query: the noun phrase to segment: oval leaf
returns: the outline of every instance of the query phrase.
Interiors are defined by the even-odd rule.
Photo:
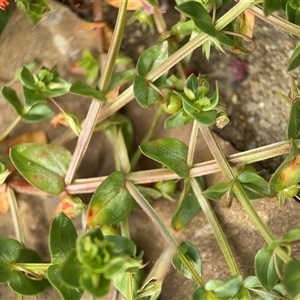
[[[146,108],[151,104],[155,103],[157,101],[161,98],[161,95],[154,89],[150,86],[149,87],[148,82],[144,77],[137,75],[134,80],[134,95],[137,101],[141,106]]]
[[[47,276],[49,280],[62,297],[64,299],[68,299],[77,300],[81,299],[83,292],[84,291],[80,289],[76,289],[69,286],[62,280],[60,273],[61,269],[61,265],[53,265],[48,268],[47,272]]]
[[[8,284],[11,289],[15,292],[22,295],[35,295],[40,293],[51,285],[49,283],[47,279],[38,280],[32,280],[27,277],[23,272],[15,271],[14,271],[10,279]]]
[[[202,193],[203,196],[209,199],[214,200],[220,200],[223,195],[229,190],[231,189],[232,183],[233,182],[222,182],[220,183],[215,184],[217,185],[212,186],[204,191]]]
[[[300,43],[298,43],[292,55],[289,60],[287,69],[288,71],[292,71],[298,67],[300,63]]]
[[[29,123],[34,123],[43,121],[48,119],[52,117],[54,114],[53,110],[45,104],[40,103],[42,104],[37,104],[32,107],[27,113],[22,115],[22,120]]]
[[[0,238],[0,260],[6,261],[9,262],[15,262],[18,258],[21,252],[22,247],[20,243],[17,241],[13,239],[7,238]]]
[[[71,160],[71,155],[69,151],[64,148],[57,145],[37,144],[31,143],[33,144],[23,144],[15,146],[10,149],[10,157],[12,162],[21,175],[30,183],[37,188],[47,193],[55,195],[55,194],[59,194],[64,191],[65,187],[64,178]]]
[[[186,242],[181,242],[179,251],[184,255],[185,259],[189,261],[190,263],[198,273],[201,277],[202,267],[202,261],[199,250],[198,251],[197,247],[190,243]],[[185,263],[184,265],[178,254],[176,254],[173,259],[172,262],[173,265],[176,270],[185,277],[191,280],[194,278],[192,273],[187,269]]]
[[[52,263],[62,263],[66,258],[71,250],[75,248],[76,244],[77,234],[76,230],[72,222],[64,213],[61,213],[53,219],[50,229],[49,241],[49,245]]]
[[[166,41],[160,44],[156,45],[155,45],[143,51],[138,60],[137,65],[137,72],[141,77],[145,77],[150,71],[154,69],[158,66],[168,58],[168,42]]]
[[[300,278],[300,261],[295,260],[291,260],[287,265],[285,271],[283,275],[283,283],[289,296],[292,298],[296,297],[300,292],[300,284],[299,286]]]
[[[141,152],[146,156],[152,159],[161,163],[166,166],[173,171],[179,176],[186,179],[189,175],[189,169],[186,162],[188,150],[188,147],[182,142],[174,138],[162,138],[157,140],[156,140],[142,144],[140,147]]]
[[[89,226],[98,226],[104,225],[115,224],[119,222],[125,218],[129,213],[134,205],[134,201],[132,197],[129,193],[125,188],[125,177],[123,173],[119,172],[114,172],[103,181],[97,189],[93,195],[87,211],[87,222]]]
[[[261,284],[267,291],[271,291],[276,284],[279,278],[276,271],[274,263],[274,259],[273,250],[266,247],[264,247],[256,254],[255,259],[255,273]]]
[[[15,91],[15,90],[11,89],[13,88],[7,87],[3,87],[2,90],[2,94],[7,101],[11,104],[17,113],[17,114],[21,116],[23,113],[23,107],[19,98]]]
[[[8,261],[0,260],[0,283],[3,283],[9,280],[13,271]]]
[[[294,101],[291,107],[288,123],[286,135],[288,140],[293,139],[299,139],[300,137],[300,117],[299,119],[300,111],[300,99],[296,99],[298,100]]]
[[[73,83],[70,89],[70,93],[79,95],[89,97],[102,101],[107,101],[107,100],[104,94],[101,92],[88,85],[82,81],[77,81]]]

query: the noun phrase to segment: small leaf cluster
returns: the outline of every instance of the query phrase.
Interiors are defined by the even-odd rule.
[[[15,110],[17,114],[23,121],[33,123],[42,121],[48,119],[53,116],[54,112],[46,103],[48,97],[58,97],[69,92],[70,84],[60,77],[55,69],[51,71],[43,68],[39,71],[37,75],[31,73],[27,67],[25,67],[20,71],[19,79],[22,84],[23,92],[24,106],[14,89],[6,86],[2,88],[2,93],[4,97]]]

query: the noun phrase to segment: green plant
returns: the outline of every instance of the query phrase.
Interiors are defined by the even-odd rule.
[[[228,121],[225,110],[219,104],[219,88],[217,82],[212,89],[207,76],[193,75],[185,76],[184,69],[193,51],[202,45],[205,55],[209,58],[211,46],[215,46],[223,51],[226,46],[247,53],[252,52],[244,48],[242,40],[254,42],[245,33],[253,24],[243,20],[243,15],[246,10],[263,18],[275,11],[284,11],[288,20],[273,16],[268,19],[273,25],[299,37],[298,1],[255,1],[241,0],[223,15],[217,17],[219,10],[226,4],[233,1],[209,0],[205,1],[177,1],[176,7],[182,18],[168,30],[156,1],[147,1],[153,16],[153,21],[160,34],[159,43],[147,49],[140,55],[135,68],[120,72],[114,72],[125,25],[127,1],[122,1],[105,64],[101,64],[86,50],[80,63],[89,83],[101,73],[98,84],[94,87],[82,81],[77,81],[71,84],[60,78],[56,71],[43,68],[37,71],[28,66],[16,73],[15,79],[21,82],[23,89],[23,102],[12,88],[5,86],[1,90],[5,99],[13,106],[17,115],[16,119],[1,136],[0,140],[4,140],[19,122],[37,122],[50,118],[53,114],[47,103],[53,102],[62,114],[62,118],[74,136],[79,136],[73,154],[60,145],[32,143],[18,144],[10,147],[9,158],[3,158],[0,165],[1,183],[5,185],[13,210],[17,215],[17,206],[14,191],[16,187],[19,192],[35,188],[51,195],[65,195],[63,210],[71,215],[86,213],[87,231],[78,237],[72,221],[62,212],[52,221],[49,238],[50,263],[42,263],[37,254],[24,246],[21,226],[17,224],[18,240],[0,238],[0,283],[7,283],[13,291],[20,295],[36,295],[52,284],[64,299],[80,299],[85,290],[95,297],[107,295],[111,280],[126,299],[158,298],[170,263],[185,277],[193,281],[195,288],[192,299],[250,299],[255,296],[265,299],[291,299],[299,297],[300,291],[298,283],[300,275],[299,260],[292,257],[292,245],[299,240],[300,228],[289,230],[281,239],[276,239],[253,207],[251,200],[278,195],[280,202],[297,194],[299,189],[299,90],[297,83],[293,81],[289,96],[281,95],[291,106],[286,135],[287,141],[252,150],[226,158],[213,137],[209,126],[215,123],[222,128]],[[226,282],[212,279],[206,282],[202,279],[202,260],[198,249],[188,241],[179,243],[146,199],[163,197],[173,201],[178,180],[183,181],[183,186],[172,221],[173,228],[180,231],[201,208],[212,228],[232,275]],[[255,256],[255,275],[245,278],[240,272],[223,231],[208,199],[219,201],[226,192],[229,197],[237,198],[267,244]],[[153,268],[147,279],[143,280],[143,253],[137,254],[136,247],[130,237],[128,217],[135,206],[140,207],[158,229],[169,245]],[[102,130],[112,144],[116,171],[102,178],[73,179],[88,146],[94,130]],[[134,154],[131,148],[133,136],[131,122],[125,117],[115,113],[134,98],[143,107],[156,107],[156,113],[152,127]],[[76,115],[65,111],[53,98],[69,93],[92,97],[90,108],[84,121],[80,121]],[[171,115],[165,121],[166,130],[192,123],[189,146],[177,139],[168,137],[151,140],[151,136],[164,111]],[[284,154],[289,154],[267,182],[250,164]],[[18,7],[27,13],[33,22],[37,22],[49,8],[47,1],[16,1]],[[195,146],[199,129],[215,160],[207,163],[194,163]],[[219,168],[227,180],[203,191],[202,175],[214,172]],[[135,167],[142,154],[164,166],[160,169],[136,171]],[[289,61],[288,70],[298,68],[300,54],[298,45]],[[10,175],[15,169],[29,184],[15,185]],[[87,208],[77,195],[90,192],[94,193]],[[118,95],[120,87],[129,81],[134,83]],[[99,12],[99,1],[95,1],[95,20]],[[180,48],[179,43],[189,36],[189,41]],[[170,76],[169,71],[175,65],[177,73]],[[156,183],[151,187],[144,187],[146,183]],[[0,8],[5,8],[6,1],[2,1]],[[236,170],[231,167],[233,163],[240,167]],[[109,101],[114,101],[109,105],[103,105]]]

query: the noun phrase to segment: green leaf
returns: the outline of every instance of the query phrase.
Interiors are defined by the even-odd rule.
[[[20,117],[23,113],[23,106],[21,103],[21,102],[16,93],[12,88],[8,87],[3,87],[2,90],[2,94],[6,100],[10,103]]]
[[[223,195],[229,190],[231,189],[232,183],[233,182],[220,182],[222,183],[218,183],[215,185],[210,187],[204,191],[202,193],[203,196],[209,199],[214,200],[220,200]]]
[[[81,264],[78,259],[77,256],[76,251],[74,248],[69,254],[65,261],[62,265],[60,272],[60,275],[63,281],[68,285],[77,289],[77,288],[81,288],[80,277],[82,276],[85,271],[85,265]]]
[[[37,280],[32,280],[27,277],[23,272],[15,271],[13,271],[13,272],[10,279],[8,283],[9,287],[15,292],[22,295],[35,295],[40,293],[50,286],[50,285],[47,279]]]
[[[300,228],[295,228],[290,230],[283,236],[282,241],[285,243],[290,243],[295,242],[300,240]]]
[[[137,72],[141,77],[145,77],[149,72],[153,70],[158,66],[162,64],[168,57],[168,43],[166,40],[164,43],[158,44],[146,49],[147,50],[143,51],[138,60],[137,65]]]
[[[212,125],[215,121],[217,113],[218,112],[214,110],[208,111],[199,111],[191,107],[187,101],[183,101],[183,107],[187,114],[188,114],[194,119],[198,122],[203,125],[208,126]]]
[[[105,295],[109,292],[110,284],[110,280],[106,279],[104,276],[97,274],[91,274],[87,272],[86,271],[80,279],[81,284],[83,288],[89,292],[92,295],[96,297],[101,297]]]
[[[70,93],[88,97],[94,98],[101,101],[107,101],[107,100],[104,94],[98,90],[93,88],[82,81],[77,81],[73,83],[70,89]]]
[[[37,188],[47,193],[55,195],[55,194],[59,194],[64,191],[65,187],[64,178],[71,160],[71,153],[61,146],[48,144],[36,144],[22,144],[14,146],[10,150],[10,157],[12,162],[21,175],[30,183]]]
[[[292,71],[298,67],[300,63],[300,43],[298,43],[291,56],[289,60],[287,69],[288,71]]]
[[[292,150],[291,152],[280,165],[272,175],[269,182],[269,190],[270,194],[272,194],[298,184],[300,181],[300,155],[298,155],[297,144],[291,139],[292,146]]]
[[[209,14],[201,4],[201,3],[194,1],[188,1],[177,6],[176,8],[177,10],[191,18],[194,22],[197,28],[211,36],[215,37],[217,33],[217,32],[212,22],[211,16]]]
[[[293,261],[288,262],[285,271],[283,275],[283,284],[286,289],[287,292],[290,297],[293,298],[300,294],[300,284],[299,286],[300,278],[300,261],[296,260],[291,260]]]
[[[177,205],[176,211],[173,216],[171,221],[172,227],[174,230],[179,231],[182,229],[193,219],[200,209],[200,206],[194,194],[190,189],[190,180],[186,179],[184,183],[184,189],[181,194],[180,198]]]
[[[167,129],[171,129],[183,126],[189,124],[193,119],[192,117],[185,112],[183,108],[182,108],[175,114],[166,119],[164,126]]]
[[[226,298],[230,298],[231,299],[235,297],[241,292],[243,285],[243,280],[241,275],[237,275],[232,277],[223,284],[223,285],[218,287],[213,290],[214,293],[218,299]]]
[[[45,104],[36,104],[26,113],[22,115],[22,120],[29,123],[35,123],[40,122],[46,120],[50,118],[54,115],[54,112],[50,107]]]
[[[197,288],[194,292],[192,296],[192,300],[205,300],[209,299],[207,297],[206,289],[205,291],[204,287],[201,286]]]
[[[279,278],[275,268],[274,261],[274,254],[273,250],[268,248],[269,247],[264,247],[256,254],[255,259],[255,273],[261,284],[267,291],[271,291],[273,289],[277,282]]]
[[[13,271],[11,267],[9,262],[4,260],[0,260],[0,283],[3,283],[9,280],[13,272]]]
[[[106,240],[114,243],[114,248],[113,252],[116,254],[125,254],[131,257],[135,257],[136,255],[136,246],[133,241],[125,237],[117,235],[108,235],[103,238]]]
[[[40,90],[33,90],[23,86],[23,92],[26,106],[30,107],[42,102],[44,102],[46,101],[46,97],[44,93]]]
[[[16,262],[21,252],[22,247],[20,243],[17,241],[13,239],[7,238],[0,238],[0,260],[6,261],[9,262]]]
[[[76,230],[71,220],[63,213],[59,213],[53,220],[51,224],[49,238],[49,246],[51,257],[51,262],[54,264],[58,264],[63,262],[66,258],[71,250],[75,248],[76,244],[77,234]]]
[[[156,90],[149,85],[147,80],[144,77],[137,75],[134,80],[134,95],[138,103],[143,107],[147,108],[149,105],[154,103],[158,101],[161,97],[157,90]]]
[[[156,140],[145,143],[143,143],[140,147],[141,152],[146,156],[152,159],[161,163],[173,171],[179,176],[186,179],[189,175],[189,169],[186,162],[188,150],[188,147],[182,142],[174,138],[162,138],[157,140]]]
[[[182,242],[181,241],[179,250],[186,260],[188,260],[194,268],[198,273],[201,277],[202,267],[202,260],[199,251],[196,246],[188,242]],[[173,257],[172,263],[175,269],[181,274],[185,277],[191,280],[194,278],[192,273],[187,269],[185,263],[184,265],[177,252],[177,254]]]
[[[36,82],[33,76],[28,69],[29,68],[23,67],[20,74],[20,80],[23,86],[24,86],[28,89],[35,90],[39,87],[36,86]]]
[[[134,201],[132,197],[129,192],[125,188],[125,177],[123,173],[117,171],[108,176],[100,185],[97,189],[93,195],[87,211],[87,222],[89,226],[99,226],[104,225],[115,224],[119,222],[125,218],[129,213],[134,205]]]
[[[20,254],[16,262],[21,263],[42,263],[42,261],[40,257],[37,252],[31,249],[26,248],[22,248],[24,249],[21,249]]]
[[[132,80],[134,80],[133,79],[135,75],[135,70],[131,69],[127,70],[115,73],[112,74],[108,88],[108,91],[110,91],[119,86]]]
[[[271,13],[275,11],[282,10],[283,8],[283,4],[285,0],[275,0],[277,1],[271,0],[265,0],[264,3],[264,12],[266,16],[270,15]]]
[[[235,45],[235,43],[232,38],[229,37],[229,36],[222,32],[218,32],[216,35],[216,39],[222,44],[230,47],[234,47]]]
[[[143,279],[144,272],[143,269],[139,269],[136,273],[127,272],[119,274],[118,276],[113,279],[114,282],[117,289],[125,298],[125,299],[129,299],[128,293],[129,295],[128,287],[130,286],[134,296],[140,287],[141,287]]]
[[[9,11],[8,7],[6,10],[0,10],[0,36],[2,32],[6,26],[8,22],[10,17]]]
[[[287,129],[286,134],[288,140],[293,139],[299,139],[300,137],[300,122],[299,118],[300,110],[300,99],[296,99],[292,104],[289,117]]]
[[[60,272],[61,270],[61,265],[52,265],[48,268],[47,273],[47,277],[50,282],[55,288],[59,293],[63,299],[68,299],[77,300],[81,299],[81,298],[83,294],[83,290],[81,289],[76,288],[76,289],[69,286],[62,280]]]

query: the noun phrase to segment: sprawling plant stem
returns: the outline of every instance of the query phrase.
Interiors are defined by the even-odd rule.
[[[232,275],[239,275],[240,273],[229,245],[219,222],[208,200],[202,196],[201,189],[196,179],[191,177],[191,186],[195,195],[204,214],[209,223],[212,228],[220,248],[231,271]],[[245,289],[243,292],[244,299],[251,299],[248,291]]]
[[[18,206],[14,191],[12,188],[9,187],[8,186],[6,191],[10,207],[12,217],[15,231],[16,237],[16,238],[21,244],[25,245],[25,238],[24,229],[22,224],[22,220],[21,220]]]
[[[66,184],[70,184],[73,179],[81,161],[85,153],[92,135],[97,119],[98,114],[101,108],[103,103],[95,99],[93,99],[83,126],[82,132],[78,139],[78,141],[68,170],[65,179]],[[125,26],[126,18],[127,4],[127,0],[121,1],[121,2],[121,3],[111,43],[102,72],[99,82],[99,88],[101,92],[106,93],[108,88],[112,73],[115,65],[115,61],[120,47],[123,34]]]
[[[248,215],[267,243],[271,244],[275,239],[272,234],[269,230],[253,207],[244,190],[239,182],[235,180],[235,174],[229,163],[220,149],[213,136],[209,128],[201,125],[200,129],[207,144],[213,156],[219,165],[223,174],[227,181],[234,181],[232,188],[233,191]],[[284,250],[279,249],[275,251],[286,264],[291,258],[283,251]]]
[[[177,249],[178,245],[176,240],[160,218],[153,208],[145,198],[138,190],[131,181],[126,181],[126,187],[129,192],[141,208],[148,216],[160,232],[170,246],[175,246]],[[191,264],[179,250],[178,255],[183,263],[189,271],[193,276],[195,282],[201,286],[205,285],[204,284],[203,280]]]
[[[227,159],[230,165],[237,166],[245,164],[249,164],[289,153],[291,149],[290,142],[284,141],[243,152],[230,155]],[[179,179],[178,175],[168,169],[153,169],[155,170],[150,170],[128,173],[127,178],[136,184],[141,184],[157,182],[159,181],[173,179]],[[99,185],[107,176],[98,177],[85,179],[77,179],[72,184],[67,186],[66,189],[69,194],[88,193],[94,192]],[[215,173],[221,171],[220,167],[215,160],[211,160],[201,163],[194,164],[190,171],[190,177],[196,177]],[[296,141],[299,148],[300,146],[300,141]]]

